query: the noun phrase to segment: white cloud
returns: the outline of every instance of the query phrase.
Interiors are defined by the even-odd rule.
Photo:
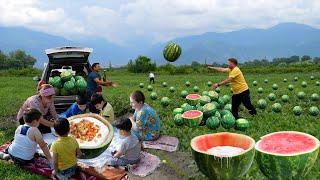
[[[317,12],[320,8],[320,1],[316,0],[284,0],[280,1],[274,0],[187,0],[159,0],[155,1],[147,0],[135,0],[109,1],[104,3],[100,1],[93,1],[89,4],[85,1],[79,0],[77,4],[68,0],[64,1],[50,1],[30,0],[18,1],[0,0],[0,25],[9,26],[23,26],[45,32],[70,38],[77,38],[83,36],[93,36],[106,38],[110,41],[122,44],[134,37],[148,37],[154,42],[165,41],[176,37],[213,31],[220,32],[236,30],[249,27],[264,28],[283,22],[294,22],[308,24],[316,27],[320,27],[320,13]]]

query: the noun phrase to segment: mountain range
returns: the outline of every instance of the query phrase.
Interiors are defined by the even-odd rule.
[[[309,55],[312,57],[320,55],[320,30],[307,25],[294,23],[282,23],[267,29],[244,29],[236,31],[220,33],[214,32],[209,32],[197,35],[181,37],[170,40],[179,44],[182,48],[182,55],[174,64],[189,64],[193,61],[212,63],[224,63],[228,57],[236,57],[241,62],[254,59],[259,59],[264,58],[271,59],[275,57],[288,57],[294,55]],[[109,42],[102,38],[95,37],[69,40],[69,39],[32,30],[21,27],[0,27],[0,50],[6,52],[12,51],[18,49],[22,49],[36,58],[37,62],[36,66],[40,68],[47,59],[44,50],[48,48],[63,46],[81,46],[90,47],[95,49],[90,57],[91,62],[99,61],[104,65],[108,65],[110,61],[114,65],[118,66],[127,64],[128,60],[133,59],[140,55],[145,55],[150,57],[158,64],[165,64],[166,62],[163,57],[162,52],[163,48],[168,42],[154,44],[143,41],[139,42],[139,40],[129,45],[119,45]]]

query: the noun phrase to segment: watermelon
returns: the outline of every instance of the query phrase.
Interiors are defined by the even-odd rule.
[[[229,95],[225,95],[223,96],[224,102],[225,103],[229,103],[231,99]]]
[[[198,94],[190,94],[186,96],[186,99],[188,103],[189,104],[193,106],[194,106],[199,103],[199,102],[201,98],[202,97]]]
[[[183,90],[182,92],[181,90],[180,97],[185,98],[186,98],[186,97],[188,94],[189,93],[185,90]]]
[[[210,81],[208,81],[207,84],[208,87],[212,87],[212,82]]]
[[[316,81],[316,86],[320,86],[320,81]]]
[[[282,109],[282,107],[280,103],[274,103],[272,106],[272,111],[276,113],[280,113]]]
[[[218,128],[220,125],[220,121],[218,117],[212,116],[213,117],[209,117],[206,121],[206,125],[209,129],[213,129],[213,130]]]
[[[153,86],[152,85],[148,85],[147,88],[148,91],[153,91]]]
[[[56,97],[57,96],[61,95],[60,94],[60,89],[55,87],[54,88]]]
[[[196,107],[196,110],[198,110],[202,112],[204,112],[204,110],[203,105],[202,107],[199,103]],[[198,107],[198,105],[199,105],[199,106]]]
[[[175,88],[171,86],[169,89],[169,90],[171,93],[175,92]]]
[[[174,117],[174,123],[179,126],[180,126],[184,124],[184,121],[182,117],[182,114],[176,114]]]
[[[211,100],[209,96],[203,96],[201,97],[199,103],[200,101],[200,105],[202,105],[202,106],[206,104],[211,102]]]
[[[236,120],[235,128],[236,130],[245,131],[249,126],[249,122],[245,119],[241,118]]]
[[[263,88],[261,87],[259,88],[258,89],[258,93],[261,94],[263,93]]]
[[[319,111],[318,107],[314,106],[313,106],[309,108],[309,113],[311,116],[315,116],[319,115],[320,112]]]
[[[191,84],[189,81],[186,81],[185,84],[188,88]]]
[[[255,148],[257,152],[256,160],[260,170],[267,178],[272,179],[306,179],[305,177],[315,163],[319,152],[319,148],[320,144],[318,139],[308,134],[300,132],[292,131],[281,131],[265,135],[256,143]]]
[[[189,110],[191,111],[187,111],[182,114],[182,118],[184,119],[184,123],[190,127],[194,127],[199,125],[202,120],[203,114],[201,111],[195,110]]]
[[[273,90],[277,90],[278,89],[278,85],[277,84],[273,84],[272,87]]]
[[[76,81],[81,80],[79,79],[85,80],[85,78],[81,76],[76,76],[74,77]]]
[[[173,111],[173,116],[175,116],[177,114],[182,114],[184,112],[182,108],[175,108]]]
[[[208,96],[209,92],[208,94],[208,91],[203,91],[202,94],[202,96]]]
[[[319,101],[320,98],[318,94],[317,93],[313,93],[311,96],[311,100],[314,101]]]
[[[220,104],[218,102],[214,101],[211,103],[215,105],[217,109],[221,109],[223,107],[220,107]]]
[[[192,139],[191,142],[192,153],[199,170],[210,179],[241,179],[248,171],[253,163],[255,152],[254,147],[256,142],[251,137],[241,134],[232,133],[226,132],[220,132],[222,133],[208,134],[198,136]],[[218,146],[225,146],[238,147],[243,149],[244,151],[236,155],[233,154],[229,156],[217,156],[209,154],[208,151],[212,148]]]
[[[163,82],[162,85],[163,87],[167,87],[167,83],[165,82]]]
[[[219,94],[217,92],[213,91],[209,91],[208,94],[208,95],[211,99],[213,101],[217,101],[219,97]]]
[[[215,89],[215,92],[220,93],[221,91],[221,89],[219,87]]]
[[[294,77],[294,81],[298,81],[298,77]]]
[[[231,114],[226,114],[225,116],[224,114],[221,122],[222,127],[226,128],[224,129],[229,129],[234,127],[235,123],[235,119],[233,115]]]
[[[281,98],[283,103],[284,101],[285,103],[289,101],[289,96],[287,95],[283,95]]]
[[[167,107],[170,103],[170,99],[167,97],[163,97],[161,100],[161,104],[163,107]]]
[[[258,105],[259,109],[265,109],[267,107],[267,103],[266,100],[262,99],[259,99],[258,101]]]
[[[181,107],[183,110],[185,112],[193,109],[193,106],[192,106],[187,103],[185,103],[181,105]]]
[[[301,87],[306,88],[307,86],[307,82],[303,81],[301,84]]]
[[[268,83],[268,79],[266,79],[265,78],[264,83]]]
[[[144,88],[144,83],[140,83],[139,86],[140,88]]]
[[[219,97],[218,102],[220,106],[220,108],[223,108],[225,106],[226,102],[226,101],[223,97]]]
[[[48,81],[51,86],[53,83],[53,77],[49,77],[49,81]]]
[[[300,93],[299,91],[297,95],[299,99],[304,99],[306,95],[303,91],[300,91]]]
[[[74,83],[76,82],[75,78],[73,77],[71,77],[70,80],[71,81]]]
[[[293,91],[294,87],[294,86],[290,84],[289,86],[288,84],[288,90]]]
[[[199,92],[199,87],[198,86],[194,86],[193,89],[194,92]]]
[[[85,90],[87,86],[87,84],[86,80],[82,79],[80,79],[76,81],[75,84],[76,89],[80,91],[83,90]]]
[[[62,81],[66,82],[67,81],[71,80],[72,76],[73,78],[71,71],[68,70],[66,71],[61,72],[60,76]]]
[[[221,110],[220,113],[222,118],[223,116],[228,114],[231,115],[232,115],[231,111],[227,110],[223,109],[225,110]]]
[[[258,85],[258,82],[257,81],[253,81],[253,85],[256,86]]]
[[[302,114],[303,110],[300,106],[295,106],[293,109],[293,111],[294,115],[298,116]]]
[[[310,76],[310,79],[313,80],[314,80],[315,77],[314,76]]]
[[[177,60],[181,54],[182,51],[180,46],[178,44],[171,42],[172,43],[168,43],[165,47],[163,51],[163,55],[166,60],[170,62],[173,62]]]
[[[63,88],[60,90],[60,95],[63,96],[67,96],[71,93],[68,91]]]
[[[51,82],[49,77],[49,84],[50,84],[54,87],[58,88],[62,88],[62,82],[60,77],[58,76],[54,76],[56,77],[51,78]]]
[[[283,79],[283,82],[287,82],[287,79]]]
[[[220,120],[221,116],[221,115],[219,111],[216,111],[215,115],[214,116],[219,118]]]
[[[231,104],[227,104],[224,106],[224,110],[226,110],[231,111],[232,109],[232,105]]]
[[[205,119],[214,115],[217,109],[215,105],[211,103],[208,103],[204,105],[203,108],[203,115]]]
[[[64,87],[63,87],[66,91],[70,91],[74,89],[75,85],[75,83],[71,81],[68,81],[64,83]]]
[[[268,96],[268,99],[271,101],[275,101],[276,99],[276,95],[274,93],[270,93]]]
[[[156,92],[152,92],[150,95],[150,97],[152,100],[156,100],[158,97],[157,98],[157,93]]]

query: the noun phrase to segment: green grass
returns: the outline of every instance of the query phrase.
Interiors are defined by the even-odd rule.
[[[308,133],[320,139],[320,133],[319,129],[320,125],[319,116],[315,117],[308,116],[308,108],[315,105],[319,108],[319,102],[312,102],[308,100],[313,92],[320,94],[319,87],[315,85],[316,81],[320,81],[320,73],[313,73],[315,80],[310,80],[310,73],[288,74],[244,74],[249,85],[251,94],[251,101],[256,105],[257,101],[262,98],[266,99],[268,106],[266,110],[258,110],[258,114],[254,117],[250,116],[245,109],[240,112],[240,116],[247,118],[250,122],[250,128],[245,132],[236,131],[235,129],[226,130],[221,127],[216,130],[210,130],[205,127],[190,128],[186,127],[176,127],[173,122],[172,110],[185,102],[180,96],[180,91],[185,90],[192,92],[193,86],[196,85],[200,88],[200,92],[211,89],[207,85],[207,81],[217,82],[225,78],[226,74],[213,73],[210,75],[161,75],[156,77],[156,83],[153,87],[158,96],[158,100],[152,101],[149,96],[152,93],[147,91],[148,79],[147,75],[119,74],[112,72],[110,79],[115,81],[119,84],[119,88],[104,88],[104,94],[108,102],[112,103],[117,117],[128,112],[132,112],[129,103],[129,96],[132,91],[139,89],[138,85],[142,82],[146,85],[142,90],[145,94],[146,98],[146,102],[156,109],[162,121],[162,126],[161,133],[164,134],[178,137],[181,143],[180,150],[189,152],[191,151],[189,143],[192,138],[201,134],[228,131],[246,134],[257,140],[262,136],[268,133],[285,130],[294,130]],[[34,94],[36,83],[29,77],[10,78],[6,77],[0,77],[0,116],[6,117],[15,115],[23,101],[29,96]],[[12,172],[9,179],[14,179],[24,177],[24,179],[32,178],[25,172],[15,168],[13,166],[0,163],[0,178],[5,173]],[[256,161],[248,173],[243,179],[262,179],[264,177],[257,167]],[[320,160],[318,160],[306,179],[320,179]],[[0,144],[12,138],[13,134],[13,129],[0,130]],[[297,105],[303,106],[304,111],[300,117],[293,116],[292,108]],[[271,111],[271,105],[276,102],[280,102],[282,106],[282,112],[277,114]],[[165,108],[160,105],[160,100],[164,96],[169,97],[171,101],[169,106]],[[297,99],[296,94],[300,91],[304,91],[307,95],[305,100],[301,100]],[[231,96],[230,87],[223,86],[221,89],[221,95],[227,94]],[[266,98],[271,92],[275,93],[277,97],[276,101],[271,102]],[[290,99],[288,103],[281,103],[281,96],[285,94],[289,95]],[[305,88],[301,88],[301,83],[304,79],[309,85]],[[275,91],[271,89],[273,83],[278,84],[279,89]],[[294,85],[295,89],[291,92],[286,88],[290,84]],[[170,85],[176,87],[176,92],[172,93],[169,92]],[[258,94],[257,90],[261,86],[264,90],[264,94]],[[191,82],[191,86],[188,88],[184,85],[187,80]],[[164,81],[168,83],[168,87],[164,88],[161,85]],[[254,80],[258,81],[258,85],[254,87],[252,83]],[[296,75],[300,79],[296,82],[293,80]],[[283,78],[287,78],[288,82],[283,82]],[[266,85],[264,79],[270,80]],[[184,174],[184,172],[179,172],[179,174]]]

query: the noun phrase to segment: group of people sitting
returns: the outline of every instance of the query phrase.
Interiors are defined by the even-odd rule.
[[[134,164],[139,162],[141,147],[142,149],[142,141],[152,141],[158,139],[160,135],[160,121],[154,109],[145,103],[145,95],[140,91],[135,91],[130,96],[130,102],[132,107],[135,111],[133,117],[125,117],[115,120],[112,105],[106,101],[101,94],[92,94],[90,101],[83,97],[78,96],[76,100],[66,112],[59,114],[56,111],[54,105],[54,88],[48,84],[43,84],[36,95],[29,97],[24,103],[18,112],[17,119],[20,124],[15,132],[14,139],[8,150],[8,152],[13,162],[18,165],[23,165],[33,162],[37,149],[38,144],[47,158],[50,162],[50,166],[53,170],[53,174],[60,179],[65,179],[73,175],[76,169],[77,159],[82,154],[80,150],[79,145],[75,138],[69,135],[70,129],[70,125],[67,118],[78,114],[89,113],[98,113],[113,124],[115,135],[108,149],[110,150],[110,157],[105,165],[118,166],[125,166],[129,164]],[[44,140],[42,135],[46,133],[51,133],[52,127],[58,136],[58,139],[52,143],[50,149]]]

